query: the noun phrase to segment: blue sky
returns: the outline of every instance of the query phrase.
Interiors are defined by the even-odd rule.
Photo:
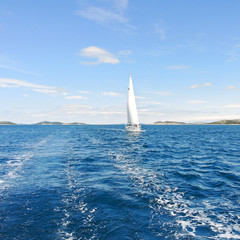
[[[19,123],[32,123],[45,120],[51,121],[97,123],[126,123],[127,90],[130,72],[132,74],[140,122],[145,123],[170,120],[192,122],[209,121],[240,118],[240,17],[239,13],[240,1],[236,0],[180,0],[153,0],[149,1],[139,0],[43,0],[39,1],[23,0],[3,0],[0,4],[0,121],[8,120]]]

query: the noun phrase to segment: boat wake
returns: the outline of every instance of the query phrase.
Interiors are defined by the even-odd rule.
[[[228,212],[228,209],[233,209],[232,203],[229,201],[221,204],[209,201],[203,201],[202,204],[196,202],[194,197],[188,197],[185,192],[181,192],[178,188],[170,185],[166,183],[166,179],[163,172],[155,172],[153,169],[145,168],[141,161],[143,159],[134,159],[126,148],[121,153],[113,152],[108,155],[115,161],[115,167],[121,170],[131,181],[140,198],[148,199],[148,207],[151,214],[151,218],[149,222],[149,227],[155,236],[162,237],[171,236],[172,239],[181,239],[187,237],[192,237],[195,239],[202,239],[202,235],[203,231],[206,232],[206,238],[211,239],[220,239],[225,238],[236,239],[240,239],[240,226],[239,228],[240,216],[235,212]],[[220,214],[215,211],[220,206],[225,213]],[[138,149],[131,149],[132,152]]]

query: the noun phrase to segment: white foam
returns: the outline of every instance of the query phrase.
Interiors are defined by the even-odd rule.
[[[173,216],[178,225],[181,227],[183,232],[176,233],[176,238],[182,235],[189,235],[199,237],[196,231],[197,227],[205,226],[212,230],[215,234],[211,239],[227,238],[240,239],[240,235],[235,233],[239,231],[238,221],[233,221],[237,216],[231,213],[226,215],[219,215],[215,210],[216,207],[214,202],[207,201],[202,204],[201,203],[197,204],[194,202],[194,198],[188,198],[191,200],[186,200],[184,197],[184,193],[179,192],[177,188],[172,188],[165,183],[164,178],[160,179],[161,174],[157,174],[151,169],[145,169],[139,166],[138,162],[134,159],[130,159],[128,152],[124,150],[123,152],[126,152],[126,156],[120,153],[110,153],[109,156],[115,160],[115,166],[127,174],[132,181],[139,190],[144,193],[156,192],[159,194],[158,197],[149,201],[149,207],[151,208],[152,220],[156,214],[156,216],[160,214],[163,209],[169,212],[169,215]],[[224,207],[230,209],[234,207],[226,201]],[[165,224],[171,225],[171,222]]]

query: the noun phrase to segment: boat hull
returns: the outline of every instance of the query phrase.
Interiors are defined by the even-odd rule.
[[[141,131],[141,125],[139,124],[127,124],[125,127],[127,131],[132,131],[136,132],[137,131]]]

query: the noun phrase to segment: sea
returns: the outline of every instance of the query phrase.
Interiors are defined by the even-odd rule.
[[[201,240],[208,239],[240,239],[240,126],[228,125],[182,125],[170,126],[142,125],[142,132],[129,132],[125,131],[124,125],[104,125],[54,126],[19,125],[15,126],[0,126],[0,239],[7,240],[17,240],[80,239],[84,240],[95,239],[105,240],[110,239],[122,240],[193,239]]]

